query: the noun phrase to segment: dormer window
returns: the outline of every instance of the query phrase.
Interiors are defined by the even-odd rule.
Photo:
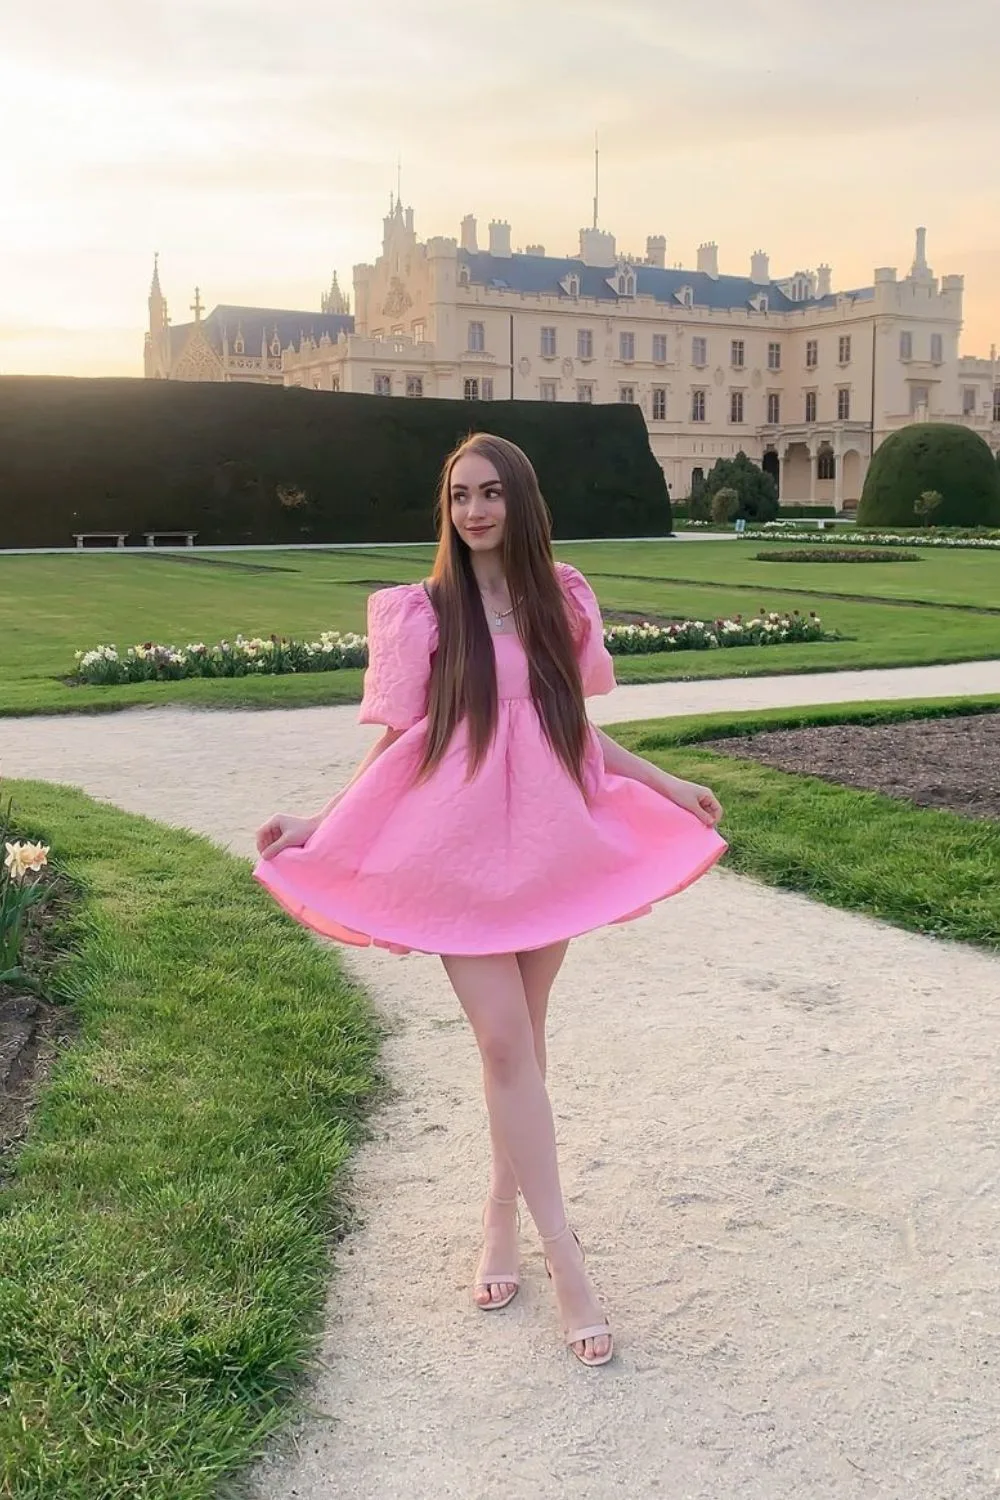
[[[767,293],[759,293],[750,299],[749,304],[750,308],[758,313],[767,314],[769,307],[769,303]]]
[[[458,276],[458,285],[463,288],[468,288],[470,285],[470,273],[468,267],[463,266],[459,271]]]
[[[693,288],[689,286],[682,286],[675,294],[676,300],[683,306],[687,308],[693,307]]]
[[[635,297],[636,283],[635,273],[630,270],[619,270],[616,280],[616,290],[619,297]]]
[[[570,274],[566,279],[564,286],[567,295],[574,299],[579,297],[580,291],[580,279],[578,275],[574,274]]]
[[[242,332],[238,332],[233,347],[235,355],[244,355],[245,351],[245,344]]]
[[[276,358],[281,356],[281,347],[280,340],[276,331],[275,332],[270,345],[270,354]]]

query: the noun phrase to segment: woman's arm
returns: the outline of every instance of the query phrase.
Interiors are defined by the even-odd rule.
[[[644,758],[626,750],[596,725],[591,725],[602,747],[605,770],[612,774],[635,780],[695,814],[705,824],[713,826],[722,818],[722,808],[709,788],[676,777],[660,769]]]

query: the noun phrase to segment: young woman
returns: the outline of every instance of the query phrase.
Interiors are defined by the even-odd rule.
[[[612,1335],[585,1268],[581,1245],[566,1220],[545,1071],[545,1020],[550,991],[573,935],[638,916],[701,876],[727,848],[715,828],[722,811],[710,789],[672,776],[630,753],[588,722],[583,699],[616,686],[595,595],[579,571],[552,558],[549,515],[530,462],[519,447],[493,436],[478,433],[461,444],[445,463],[438,503],[438,549],[429,582],[388,588],[370,596],[368,612],[369,660],[360,719],[385,728],[345,789],[312,819],[277,813],[258,830],[255,876],[300,923],[341,942],[439,954],[480,1049],[492,1151],[482,1256],[475,1276],[474,1299],[484,1311],[505,1307],[519,1290],[517,1194],[523,1195],[543,1244],[568,1343],[584,1365],[605,1364],[612,1356]]]

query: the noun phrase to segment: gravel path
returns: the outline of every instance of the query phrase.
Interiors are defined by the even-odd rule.
[[[476,1050],[433,958],[350,952],[348,961],[392,1026],[384,1058],[398,1091],[356,1159],[355,1183],[364,1222],[339,1249],[309,1419],[254,1474],[255,1500],[447,1500],[606,1500],[615,1496],[685,1500],[994,1500],[1000,1493],[996,1379],[1000,1310],[995,1252],[1000,1230],[996,1057],[1000,1051],[1000,960],[823,907],[718,870],[640,922],[590,935],[574,944],[553,1000],[550,1074],[569,1201],[616,1329],[618,1360],[603,1371],[584,1372],[564,1350],[529,1217],[525,1216],[523,1293],[505,1313],[483,1316],[469,1300],[487,1153]],[[162,821],[201,830],[238,854],[250,854],[254,826],[275,807],[315,809],[372,739],[346,708],[239,714],[152,710],[87,719],[0,720],[2,773],[60,780]],[[1000,691],[1000,662],[956,667],[634,687],[592,704],[601,722],[727,707]]]

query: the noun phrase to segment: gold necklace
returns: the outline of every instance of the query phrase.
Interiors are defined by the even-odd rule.
[[[503,621],[514,613],[518,605],[516,603],[508,609],[504,611],[499,611],[494,607],[488,606],[490,612],[493,616],[497,630],[503,629]],[[481,589],[480,591],[485,605],[486,599],[485,592]]]

